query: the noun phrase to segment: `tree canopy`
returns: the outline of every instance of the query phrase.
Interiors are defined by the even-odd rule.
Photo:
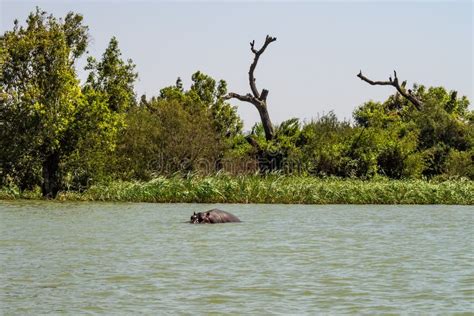
[[[63,179],[67,171],[63,168],[66,161],[85,143],[99,150],[108,150],[114,147],[115,135],[122,118],[112,111],[107,95],[95,87],[82,91],[75,69],[75,61],[85,53],[88,37],[88,28],[82,24],[83,16],[69,12],[64,19],[58,19],[37,8],[26,20],[26,26],[21,26],[16,20],[12,31],[7,31],[2,37],[2,54],[1,81],[2,97],[0,101],[0,122],[2,126],[0,138],[1,157],[0,164],[3,182],[12,181],[25,189],[40,185],[44,196],[55,196],[63,187]]]

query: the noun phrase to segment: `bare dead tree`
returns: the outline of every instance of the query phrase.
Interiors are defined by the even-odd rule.
[[[415,106],[417,110],[420,110],[422,106],[422,102],[415,97],[410,89],[406,90],[405,88],[406,84],[406,80],[405,82],[404,80],[400,86],[396,71],[394,69],[394,78],[390,77],[389,76],[389,81],[373,81],[364,76],[360,70],[359,74],[356,76],[358,77],[362,80],[370,84],[371,85],[389,85],[395,87],[398,92]]]
[[[277,38],[267,35],[264,43],[262,47],[258,50],[254,48],[255,41],[250,42],[251,51],[254,55],[254,59],[251,65],[248,73],[249,75],[249,82],[250,88],[252,93],[248,93],[245,95],[238,94],[233,92],[228,93],[224,98],[227,99],[235,98],[241,101],[248,102],[254,105],[257,109],[260,115],[261,121],[264,129],[265,135],[267,141],[274,139],[274,131],[267,108],[267,98],[269,91],[265,89],[263,89],[260,94],[256,86],[256,80],[254,74],[258,61],[260,57],[263,53],[269,44],[277,40],[275,39]],[[253,143],[250,141],[251,145]]]

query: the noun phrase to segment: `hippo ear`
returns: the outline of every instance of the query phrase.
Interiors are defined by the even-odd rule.
[[[195,211],[193,215],[196,215]]]

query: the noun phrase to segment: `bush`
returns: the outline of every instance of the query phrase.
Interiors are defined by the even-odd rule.
[[[127,120],[127,127],[121,136],[117,148],[116,171],[122,179],[131,179],[148,180],[157,175],[170,175],[176,173],[200,172],[207,174],[216,170],[216,163],[221,152],[222,144],[217,133],[213,128],[211,119],[205,111],[194,111],[192,115],[181,102],[174,100],[156,100],[148,108],[140,107],[129,113]]]
[[[443,167],[443,173],[449,177],[465,177],[474,180],[474,150],[468,151],[470,152],[464,151],[451,150],[447,157]]]

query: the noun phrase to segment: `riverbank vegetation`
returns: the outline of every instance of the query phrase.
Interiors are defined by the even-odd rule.
[[[77,76],[77,60],[86,56],[89,35],[81,14],[71,13],[61,20],[37,9],[27,17],[26,27],[15,21],[12,29],[1,36],[0,65],[0,188],[0,198],[56,197],[60,199],[165,202],[306,203],[447,203],[472,204],[474,169],[474,112],[469,110],[469,100],[455,91],[415,84],[408,88],[406,81],[400,83],[396,73],[386,81],[371,81],[360,72],[357,76],[368,84],[393,86],[396,92],[383,102],[368,101],[354,109],[352,122],[341,121],[331,112],[304,122],[294,117],[275,125],[270,119],[271,106],[267,102],[268,90],[258,91],[254,74],[259,58],[276,38],[268,36],[260,50],[251,42],[254,58],[249,71],[250,93],[245,95],[229,92],[225,80],[218,81],[199,71],[192,74],[192,85],[185,89],[180,78],[154,96],[136,96],[134,86],[138,74],[132,59],[122,59],[118,38],[113,37],[101,58],[87,57],[88,79],[82,83]],[[229,102],[234,99],[254,104],[262,120],[246,133],[235,106]]]
[[[322,178],[295,176],[285,176],[273,174],[264,176],[257,175],[251,176],[240,176],[218,175],[210,177],[193,176],[188,178],[178,177],[159,177],[147,182],[128,182],[124,181],[95,185],[83,192],[67,191],[59,193],[56,199],[60,201],[99,201],[132,202],[187,203],[268,203],[291,204],[454,204],[469,205],[474,204],[474,182],[466,180],[448,181],[400,180],[390,180],[386,178],[379,178],[368,181],[357,179],[348,179]],[[21,191],[17,189],[2,189],[0,193],[0,199],[37,199],[42,197],[39,189],[35,191]]]

